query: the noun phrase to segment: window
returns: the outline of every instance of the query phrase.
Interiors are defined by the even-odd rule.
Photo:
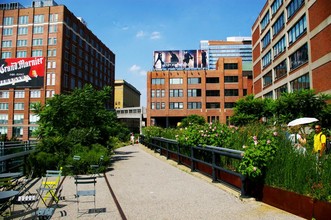
[[[12,17],[4,17],[3,20],[3,25],[6,26],[13,25],[13,22],[14,18]]]
[[[263,76],[263,87],[265,87],[271,84],[272,84],[272,72],[271,71],[269,72]]]
[[[275,80],[276,80],[286,75],[287,75],[287,65],[286,60],[284,60],[274,68]]]
[[[224,108],[234,108],[235,106],[235,102],[225,102],[224,104]]]
[[[35,129],[36,131],[38,127],[29,127],[28,134],[30,139],[31,138],[37,137],[38,136],[34,133],[35,131]]]
[[[18,58],[22,58],[27,57],[27,51],[17,51],[16,56]]]
[[[8,128],[6,127],[0,127],[0,133],[3,134],[7,134],[8,132]]]
[[[49,21],[52,22],[57,22],[58,20],[58,14],[50,14],[49,17]]]
[[[164,78],[153,78],[152,80],[152,84],[155,85],[157,85],[164,84],[165,80],[164,82]]]
[[[207,118],[207,122],[210,123],[218,122],[219,120],[219,116],[208,116]]]
[[[14,110],[24,110],[24,103],[14,103]]]
[[[201,97],[201,89],[188,89],[187,93],[188,95],[188,97]]]
[[[13,123],[16,124],[23,124],[24,116],[23,114],[14,114],[14,119]]]
[[[206,104],[206,108],[209,109],[213,109],[218,108],[216,109],[220,108],[220,103],[218,102],[207,102]]]
[[[42,34],[43,32],[43,26],[34,26],[33,29],[33,34]]]
[[[40,98],[41,97],[41,93],[40,90],[30,90],[30,98]]]
[[[285,84],[281,86],[276,89],[275,90],[275,95],[276,97],[275,96],[276,99],[280,97],[282,93],[286,92],[287,94],[287,84]]]
[[[297,23],[293,25],[293,26],[288,32],[288,41],[290,45],[294,43],[302,34],[306,32],[307,26],[306,20],[306,16],[304,15]]]
[[[288,4],[287,9],[287,16],[288,18],[292,17],[295,13],[296,12],[297,12],[300,7],[304,4],[305,0],[293,0]]]
[[[155,90],[151,90],[151,96],[152,98],[155,97]]]
[[[13,136],[18,138],[22,138],[23,136],[23,128],[21,127],[13,127]]]
[[[28,21],[29,17],[25,15],[26,16],[19,16],[19,23],[20,25],[24,24],[28,24]]]
[[[234,83],[238,82],[238,76],[224,76],[224,82],[227,83]]]
[[[181,89],[170,89],[169,92],[169,97],[183,97],[183,90]]]
[[[17,40],[17,46],[20,47],[27,46],[27,40]]]
[[[237,69],[238,69],[238,64],[236,63],[224,63],[224,70]]]
[[[206,96],[220,96],[220,90],[206,90]]]
[[[187,81],[188,79],[188,84],[201,84],[201,78],[188,78]]]
[[[267,52],[265,56],[262,57],[262,67],[264,68],[268,66],[271,62],[271,50]]]
[[[8,47],[12,47],[12,41],[10,40],[5,40],[7,41],[2,41],[2,46],[3,48]]]
[[[278,10],[283,3],[283,0],[276,0],[272,3],[271,8],[271,12],[273,16]]]
[[[261,29],[261,32],[264,30],[269,23],[270,21],[269,11],[268,10],[266,14],[261,21],[260,25]]]
[[[39,23],[43,23],[44,21],[44,15],[34,15],[34,22],[35,24]]]
[[[308,50],[307,43],[305,44],[295,52],[289,56],[290,66],[290,70],[292,70],[304,64],[308,61]]]
[[[50,25],[49,28],[49,33],[56,33],[58,30],[58,26],[56,25]]]
[[[6,114],[0,114],[0,124],[8,124],[8,115]]]
[[[266,98],[270,98],[273,99],[273,91],[271,91],[267,93],[262,97]]]
[[[3,31],[3,36],[9,36],[13,34],[13,29],[11,28],[4,28]]]
[[[37,38],[39,39],[33,39],[32,44],[34,46],[41,46],[43,43],[43,39],[41,38]]]
[[[183,102],[170,102],[169,105],[169,109],[183,109]]]
[[[46,93],[46,97],[49,98],[54,96],[55,95],[55,91],[53,90],[47,90]]]
[[[34,114],[30,114],[29,117],[29,124],[36,124],[39,120],[39,116]]]
[[[38,57],[42,56],[42,50],[32,50],[32,57]]]
[[[219,83],[219,77],[207,77],[206,79],[206,83]]]
[[[0,98],[9,98],[9,91],[0,91]]]
[[[5,58],[11,58],[11,52],[2,52],[2,56],[3,60]]]
[[[309,75],[308,73],[290,82],[290,86],[291,92],[297,91],[305,89],[310,89],[310,84]]]
[[[187,107],[189,109],[201,109],[202,107],[202,106],[201,102],[188,102]]]
[[[16,90],[15,93],[15,98],[24,98],[25,97],[25,93],[24,90]]]
[[[18,30],[18,35],[27,35],[28,33],[28,28],[26,27],[19,27]]]
[[[239,90],[237,89],[225,89],[224,91],[224,95],[227,96],[238,96],[239,94]]]
[[[183,79],[181,78],[171,78],[170,80],[170,84],[183,84]]]
[[[151,105],[151,109],[155,109],[155,102],[152,102]]]
[[[0,103],[0,110],[8,110],[8,103]]]
[[[55,37],[53,38],[48,38],[48,44],[51,45],[56,45],[57,43],[57,38]]]
[[[55,57],[56,55],[56,49],[50,49],[52,50],[47,50],[47,56],[50,57]],[[80,64],[80,66],[81,66],[81,65]]]
[[[262,39],[262,43],[261,41],[262,45],[262,49],[266,48],[270,43],[270,39],[271,41],[270,36],[270,32],[269,30],[263,38]]]
[[[283,29],[285,23],[284,20],[284,13],[282,13],[276,21],[272,27],[273,35],[273,36],[277,35],[280,31],[281,30]]]
[[[276,57],[280,54],[285,51],[286,47],[286,44],[285,39],[286,41],[285,35],[274,45],[273,50],[274,57]]]

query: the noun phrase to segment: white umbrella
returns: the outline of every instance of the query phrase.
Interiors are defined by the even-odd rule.
[[[313,122],[317,122],[318,120],[319,119],[308,117],[302,117],[304,118],[299,118],[292,121],[288,123],[288,126],[295,126],[299,125],[308,124]]]

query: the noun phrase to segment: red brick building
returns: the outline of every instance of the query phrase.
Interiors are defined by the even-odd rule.
[[[7,135],[8,138],[16,137],[20,139],[27,140],[33,138],[32,131],[36,129],[36,123],[38,119],[31,110],[31,104],[37,102],[44,104],[46,100],[56,94],[60,94],[77,88],[81,88],[87,83],[91,84],[97,89],[107,86],[114,88],[115,66],[115,54],[104,44],[93,33],[82,19],[78,18],[63,5],[57,5],[53,0],[46,0],[42,1],[33,1],[32,7],[25,8],[18,3],[0,4],[0,39],[1,43],[0,52],[2,63],[9,62],[14,58],[21,60],[38,57],[42,58],[44,63],[42,83],[38,84],[19,83],[11,85],[0,86],[0,132]],[[107,107],[114,108],[114,93]],[[0,76],[0,80],[7,74],[5,73]],[[14,70],[12,74],[17,74]]]
[[[267,97],[276,99],[280,96],[282,92],[291,92],[302,89],[313,89],[318,93],[324,93],[331,94],[331,27],[330,23],[331,11],[331,4],[330,0],[267,0],[255,23],[252,27],[253,61],[253,92],[256,97]]]
[[[194,114],[203,116],[208,122],[219,121],[226,124],[228,119],[233,113],[234,103],[240,98],[252,92],[252,85],[251,72],[242,72],[242,58],[219,58],[216,64],[216,70],[197,69],[163,70],[155,70],[147,73],[147,126],[154,125],[164,127],[174,127],[184,118],[190,115]]]

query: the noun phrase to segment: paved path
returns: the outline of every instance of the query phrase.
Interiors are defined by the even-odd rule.
[[[251,200],[241,200],[238,193],[229,189],[218,183],[212,183],[210,178],[203,176],[196,172],[192,172],[183,166],[179,166],[174,162],[154,153],[147,148],[141,145],[134,145],[117,149],[113,164],[110,171],[105,174],[106,178],[100,177],[97,178],[97,185],[96,208],[105,210],[101,213],[93,214],[87,213],[88,208],[93,208],[93,203],[89,202],[79,204],[81,209],[86,211],[81,213],[77,213],[77,205],[75,195],[75,186],[73,177],[66,177],[62,184],[63,188],[62,195],[66,199],[59,201],[60,207],[56,208],[52,219],[104,219],[121,220],[125,219],[132,220],[184,220],[188,219],[193,220],[197,219],[210,220],[231,219],[229,220],[256,219],[292,220],[303,219],[299,217],[262,203]],[[110,190],[107,183],[107,178],[111,188]],[[112,195],[112,191],[115,196],[115,201]],[[124,215],[121,215],[121,210]]]

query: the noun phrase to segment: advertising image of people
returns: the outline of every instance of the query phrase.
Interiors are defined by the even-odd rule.
[[[197,68],[197,51],[195,50],[184,50],[183,53],[183,66],[181,67],[186,68]]]
[[[34,57],[30,58],[14,58],[0,59],[0,87],[2,88],[37,87],[42,87],[44,81],[45,61],[44,57]]]
[[[198,50],[198,68],[208,69],[207,68],[208,63],[207,56],[207,52],[204,50]]]
[[[153,68],[156,69],[162,69],[164,65],[163,57],[164,57],[165,52],[159,51],[154,51],[154,63]]]

